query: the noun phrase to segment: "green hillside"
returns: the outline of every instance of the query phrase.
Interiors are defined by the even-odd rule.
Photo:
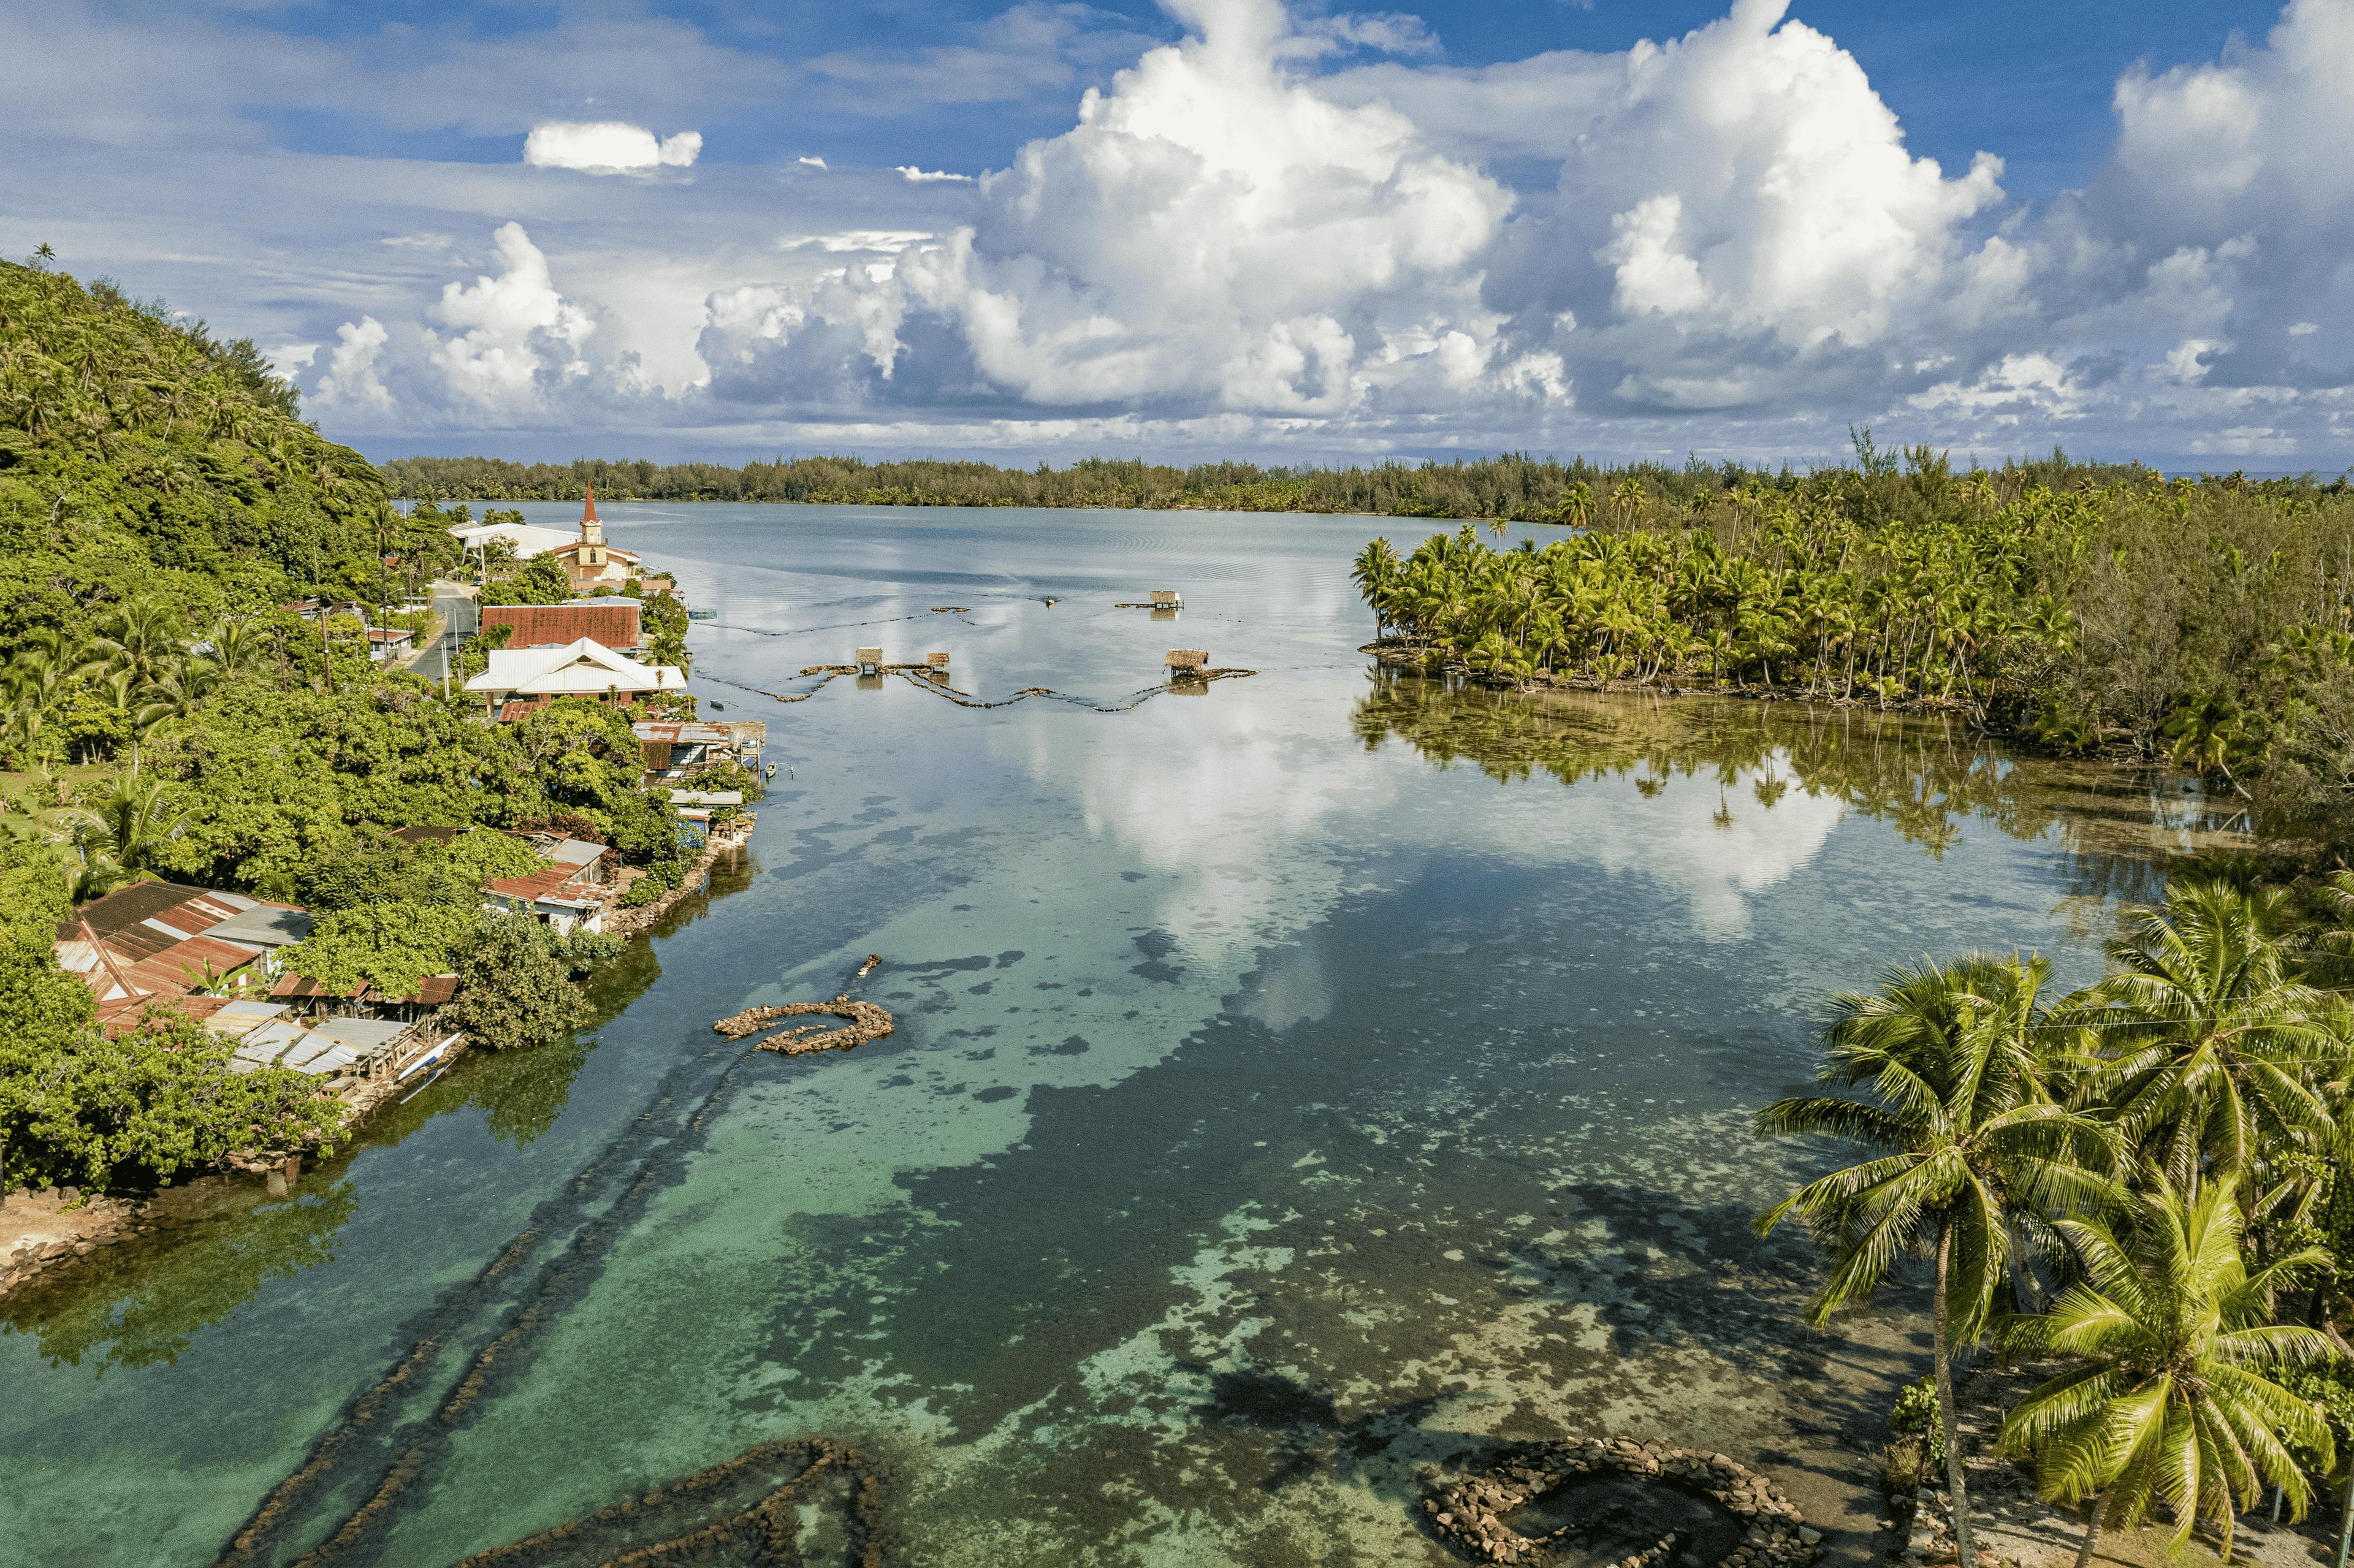
[[[294,388],[272,375],[249,338],[223,344],[199,321],[178,320],[161,302],[138,302],[102,280],[86,287],[69,276],[0,262],[0,660],[48,629],[79,637],[112,606],[150,594],[174,601],[198,625],[227,610],[254,610],[316,588],[367,601],[455,558],[454,541],[432,524],[405,525],[389,506],[387,482],[360,454],[329,441],[300,418]]]
[[[471,834],[458,849],[408,845],[391,833],[408,826],[553,827],[598,840],[639,874],[628,898],[647,904],[678,883],[689,853],[667,799],[642,789],[642,755],[626,714],[588,699],[565,699],[516,724],[488,726],[465,694],[373,662],[357,619],[302,620],[287,602],[317,593],[370,607],[394,601],[459,561],[449,517],[428,507],[402,520],[377,470],[301,420],[295,390],[270,373],[249,339],[224,343],[161,305],[34,268],[0,264],[0,1190],[54,1182],[137,1187],[255,1147],[317,1148],[341,1138],[340,1112],[292,1070],[229,1071],[230,1045],[161,1012],[112,1036],[99,1028],[91,988],[56,965],[51,931],[73,904],[146,876],[243,891],[308,906],[317,924],[284,961],[338,993],[366,983],[398,996],[425,975],[459,972],[458,996],[443,1016],[482,1045],[530,1044],[560,1035],[585,1015],[584,993],[567,983],[621,945],[484,912],[481,883],[541,863],[520,838]]]

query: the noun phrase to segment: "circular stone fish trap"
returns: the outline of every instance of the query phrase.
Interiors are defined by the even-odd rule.
[[[1622,1475],[1679,1487],[1713,1499],[1742,1526],[1741,1541],[1715,1568],[1803,1568],[1815,1557],[1820,1533],[1805,1527],[1799,1512],[1767,1478],[1722,1454],[1625,1438],[1581,1437],[1517,1449],[1490,1463],[1482,1472],[1445,1481],[1423,1505],[1437,1532],[1479,1561],[1539,1565],[1563,1562],[1584,1531],[1572,1525],[1538,1539],[1523,1535],[1502,1521],[1505,1516],[1580,1478]],[[1658,1568],[1673,1553],[1679,1538],[1664,1527],[1655,1544],[1617,1561],[1608,1568]]]

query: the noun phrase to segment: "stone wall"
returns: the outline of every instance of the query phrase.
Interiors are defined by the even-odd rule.
[[[1741,1541],[1720,1568],[1804,1568],[1815,1556],[1821,1534],[1805,1526],[1797,1510],[1767,1478],[1722,1454],[1625,1438],[1581,1437],[1518,1448],[1491,1461],[1482,1471],[1441,1483],[1423,1505],[1437,1532],[1480,1562],[1537,1565],[1559,1561],[1555,1549],[1577,1532],[1570,1526],[1541,1540],[1525,1537],[1503,1522],[1504,1516],[1578,1478],[1617,1472],[1675,1485],[1713,1499],[1744,1528]],[[1611,1568],[1656,1568],[1673,1553],[1678,1540],[1664,1527],[1657,1542]]]

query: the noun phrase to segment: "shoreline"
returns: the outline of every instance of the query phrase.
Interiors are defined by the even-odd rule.
[[[1627,694],[1648,694],[1673,697],[1713,697],[1757,702],[1784,702],[1845,709],[1866,709],[1886,713],[1956,715],[1967,718],[1976,728],[2010,743],[2033,746],[2017,731],[1991,726],[1973,705],[1959,700],[1914,698],[1893,702],[1819,693],[1779,685],[1758,686],[1692,685],[1649,681],[1615,682],[1551,674],[1536,679],[1501,677],[1474,670],[1458,660],[1432,668],[1416,645],[1394,639],[1380,639],[1357,649],[1388,670],[1436,679],[1453,677],[1493,690],[1532,694],[1564,691]],[[2109,757],[2108,753],[2094,753],[2095,758]]]
[[[738,818],[709,831],[705,845],[673,887],[652,903],[632,909],[618,909],[603,930],[627,941],[651,929],[682,899],[707,885],[710,871],[722,855],[739,852],[748,844],[758,820],[758,812],[746,810]]]
[[[56,1275],[78,1259],[159,1230],[150,1213],[169,1192],[204,1192],[218,1184],[263,1180],[275,1198],[287,1196],[315,1153],[292,1150],[271,1157],[253,1152],[232,1155],[218,1165],[167,1185],[136,1192],[84,1194],[80,1188],[54,1187],[0,1194],[0,1298]],[[677,886],[642,908],[620,911],[608,931],[628,941],[644,934],[669,914],[681,900],[707,887],[711,869],[721,856],[740,852],[750,837],[758,814],[750,811],[714,832]],[[349,1149],[372,1118],[425,1085],[389,1077],[363,1083],[345,1100],[344,1130]],[[470,1053],[472,1043],[461,1034],[445,1049],[441,1071]],[[440,1072],[425,1075],[429,1084]]]

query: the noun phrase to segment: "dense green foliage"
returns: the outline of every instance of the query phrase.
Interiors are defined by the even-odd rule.
[[[466,1031],[476,1044],[501,1050],[543,1044],[587,1020],[591,1010],[588,996],[567,983],[619,952],[619,938],[582,932],[560,938],[548,926],[518,917],[493,918],[487,921],[461,958],[461,994],[444,1014],[451,1026]]]
[[[487,605],[555,605],[567,602],[572,596],[570,580],[560,563],[549,556],[536,556],[515,569],[500,576],[495,574],[482,590],[481,602]]]
[[[135,302],[104,281],[85,290],[71,278],[0,262],[0,658],[54,630],[79,643],[108,613],[141,597],[167,600],[190,625],[207,625],[224,613],[257,611],[313,589],[368,602],[456,554],[455,542],[431,522],[404,524],[387,504],[388,485],[359,454],[327,441],[297,418],[293,390],[269,373],[249,340],[223,344],[159,303]]]
[[[477,904],[384,899],[328,911],[319,916],[309,937],[285,951],[285,963],[336,995],[349,995],[369,987],[380,997],[398,998],[413,993],[424,976],[452,972],[458,958],[479,943],[485,916]]]
[[[1745,487],[1784,491],[1806,482],[1791,471],[1691,461],[1680,467],[1653,462],[1615,466],[1506,454],[1490,459],[1333,468],[1295,468],[1222,461],[1181,468],[1135,460],[1085,459],[1064,468],[1010,469],[977,461],[916,460],[871,463],[855,457],[816,457],[727,466],[701,462],[659,465],[647,461],[524,464],[494,459],[418,457],[387,462],[383,471],[403,495],[434,499],[578,500],[591,483],[602,499],[944,505],[1213,509],[1583,523],[1601,505],[1653,523]],[[2006,489],[2146,481],[2155,477],[2140,467],[2073,464],[2056,452],[2051,461],[2009,464],[1996,479]],[[1867,468],[1884,468],[1887,460],[1865,440],[1858,455]]]
[[[1781,1100],[1759,1115],[1766,1131],[1828,1135],[1862,1146],[1867,1159],[1809,1182],[1759,1222],[1805,1215],[1834,1260],[1817,1316],[1868,1298],[1909,1255],[1933,1259],[1935,1409],[1944,1427],[1958,1550],[1972,1552],[1950,1369],[1956,1349],[1992,1334],[2016,1353],[2061,1362],[2062,1370],[2009,1413],[2004,1447],[2034,1459],[2047,1498],[2093,1503],[2080,1565],[2104,1526],[2132,1523],[2160,1501],[2171,1510],[2180,1540],[2203,1520],[2229,1543],[2235,1518],[2271,1485],[2299,1512],[2337,1457],[2323,1409],[2300,1391],[2314,1380],[2344,1381],[2343,1351],[2320,1332],[2285,1320],[2328,1308],[2320,1289],[2347,1277],[2336,1175],[2354,1124],[2354,1007],[2321,984],[2349,937],[2339,922],[2354,904],[2354,874],[2340,874],[2309,909],[2284,890],[2221,880],[2182,880],[2110,948],[2110,975],[2080,992],[2048,998],[2042,959],[1980,957],[1894,970],[1881,991],[1835,999],[1821,1075],[1838,1093]]]
[[[241,1149],[305,1148],[334,1140],[341,1119],[310,1078],[282,1067],[235,1075],[228,1069],[233,1045],[177,1017],[156,1016],[112,1037],[96,1027],[92,992],[80,980],[58,969],[47,942],[0,938],[0,1187],[75,1183],[101,1188],[130,1176],[166,1181]]]
[[[557,828],[610,845],[613,860],[674,879],[685,853],[674,811],[638,787],[643,762],[627,715],[591,700],[566,699],[513,726],[484,725],[474,704],[370,659],[365,626],[346,612],[303,619],[295,601],[313,598],[381,608],[457,564],[464,510],[423,505],[400,517],[377,471],[301,421],[292,388],[270,375],[249,342],[223,344],[160,306],[34,269],[0,265],[0,765],[22,777],[0,789],[0,934],[11,967],[0,991],[0,1187],[24,1181],[161,1179],[242,1148],[316,1142],[337,1117],[312,1080],[292,1073],[228,1074],[228,1046],[184,1022],[154,1021],[111,1038],[91,1025],[90,988],[54,967],[49,932],[69,904],[137,877],[158,876],[315,905],[318,924],[291,960],[331,989],[406,994],[419,977],[521,942],[539,957],[494,975],[473,964],[482,1006],[538,1010],[530,1028],[501,1026],[504,1041],[537,1040],[578,1012],[571,977],[611,950],[599,940],[559,944],[527,920],[486,916],[480,885],[539,864],[526,844],[495,832],[412,849],[387,836],[397,827]],[[555,562],[490,564],[534,603],[570,597]],[[111,770],[69,795],[58,773],[67,764]]]
[[[1500,681],[1772,690],[1842,701],[1949,705],[2062,751],[2114,749],[2172,758],[2239,788],[2281,821],[2354,812],[2354,495],[2306,482],[2131,482],[2065,491],[1978,474],[1961,480],[1918,453],[1913,472],[1837,471],[1781,490],[1718,494],[1670,525],[1633,510],[1539,548],[1491,549],[1469,528],[1426,539],[1404,558],[1377,539],[1356,560],[1356,581],[1405,657]]]
[[[547,864],[528,842],[504,832],[467,832],[446,843],[407,844],[373,827],[363,827],[333,853],[308,863],[297,881],[297,901],[314,911],[338,910],[377,900],[401,900],[429,904],[470,905],[478,902],[480,886],[490,879],[528,875]]]

